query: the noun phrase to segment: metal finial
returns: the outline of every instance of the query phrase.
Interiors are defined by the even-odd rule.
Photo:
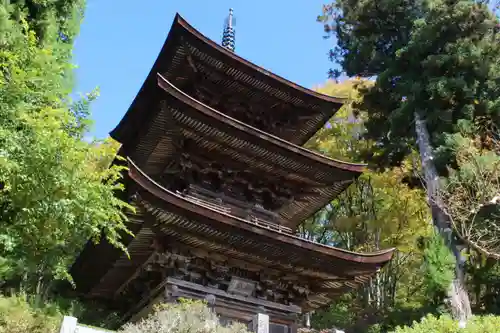
[[[235,48],[235,21],[232,8],[229,9],[229,14],[226,20],[223,32],[222,45],[224,47],[229,50],[234,52]]]
[[[233,9],[231,8],[229,9],[228,22],[228,27],[232,28],[233,26]]]

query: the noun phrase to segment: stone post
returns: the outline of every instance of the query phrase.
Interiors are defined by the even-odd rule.
[[[306,314],[305,312],[305,327],[309,329],[311,326],[310,317],[311,319],[311,312],[307,312]]]
[[[164,290],[164,302],[167,303],[174,304],[172,303],[177,303],[177,301],[180,295],[178,286],[174,285],[171,286],[167,285]]]
[[[75,333],[77,326],[77,318],[69,316],[64,316],[59,333]]]
[[[215,312],[216,298],[216,296],[211,294],[209,294],[205,296],[205,300],[207,303],[207,305],[211,311]]]
[[[259,313],[253,317],[252,323],[253,331],[255,333],[269,333],[269,316],[265,314]]]

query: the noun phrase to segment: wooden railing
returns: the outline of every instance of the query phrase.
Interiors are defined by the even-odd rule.
[[[264,227],[266,227],[267,229],[271,229],[275,231],[291,234],[293,233],[292,229],[288,227],[278,224],[270,222],[254,216],[250,216],[249,219],[251,223]]]
[[[265,210],[224,195],[217,194],[197,186],[192,185],[188,194],[180,194],[190,201],[198,205],[218,211],[225,214],[229,214],[243,219],[255,225],[279,232],[291,234],[293,233],[292,229],[275,222],[274,221],[282,219],[278,214]]]
[[[185,198],[201,206],[213,209],[219,211],[223,213],[229,214],[231,213],[231,209],[230,208],[218,203],[212,202],[210,200],[202,199],[192,195],[183,195]]]

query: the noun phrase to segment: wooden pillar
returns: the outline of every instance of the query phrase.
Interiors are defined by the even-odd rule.
[[[269,316],[265,314],[259,313],[253,317],[252,323],[253,331],[255,333],[269,333]]]

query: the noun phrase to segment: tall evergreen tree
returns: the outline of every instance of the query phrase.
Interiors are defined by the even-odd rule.
[[[325,22],[326,31],[337,37],[338,45],[331,53],[331,58],[339,62],[348,76],[376,77],[374,86],[364,92],[363,104],[358,106],[367,112],[368,116],[366,137],[376,142],[375,146],[366,152],[366,158],[378,167],[399,165],[414,147],[420,151],[425,179],[433,212],[433,221],[442,234],[448,238],[448,243],[457,258],[458,283],[462,274],[460,249],[450,235],[449,223],[439,208],[437,175],[446,176],[447,167],[456,166],[452,150],[447,145],[449,134],[457,132],[471,130],[474,120],[480,117],[487,117],[495,123],[500,122],[500,89],[498,82],[500,67],[500,48],[497,19],[485,1],[459,0],[393,0],[375,1],[353,0],[339,0],[324,7],[324,15],[319,19]],[[455,304],[455,309],[463,320],[468,316],[468,301],[466,293],[461,292],[461,298]]]

